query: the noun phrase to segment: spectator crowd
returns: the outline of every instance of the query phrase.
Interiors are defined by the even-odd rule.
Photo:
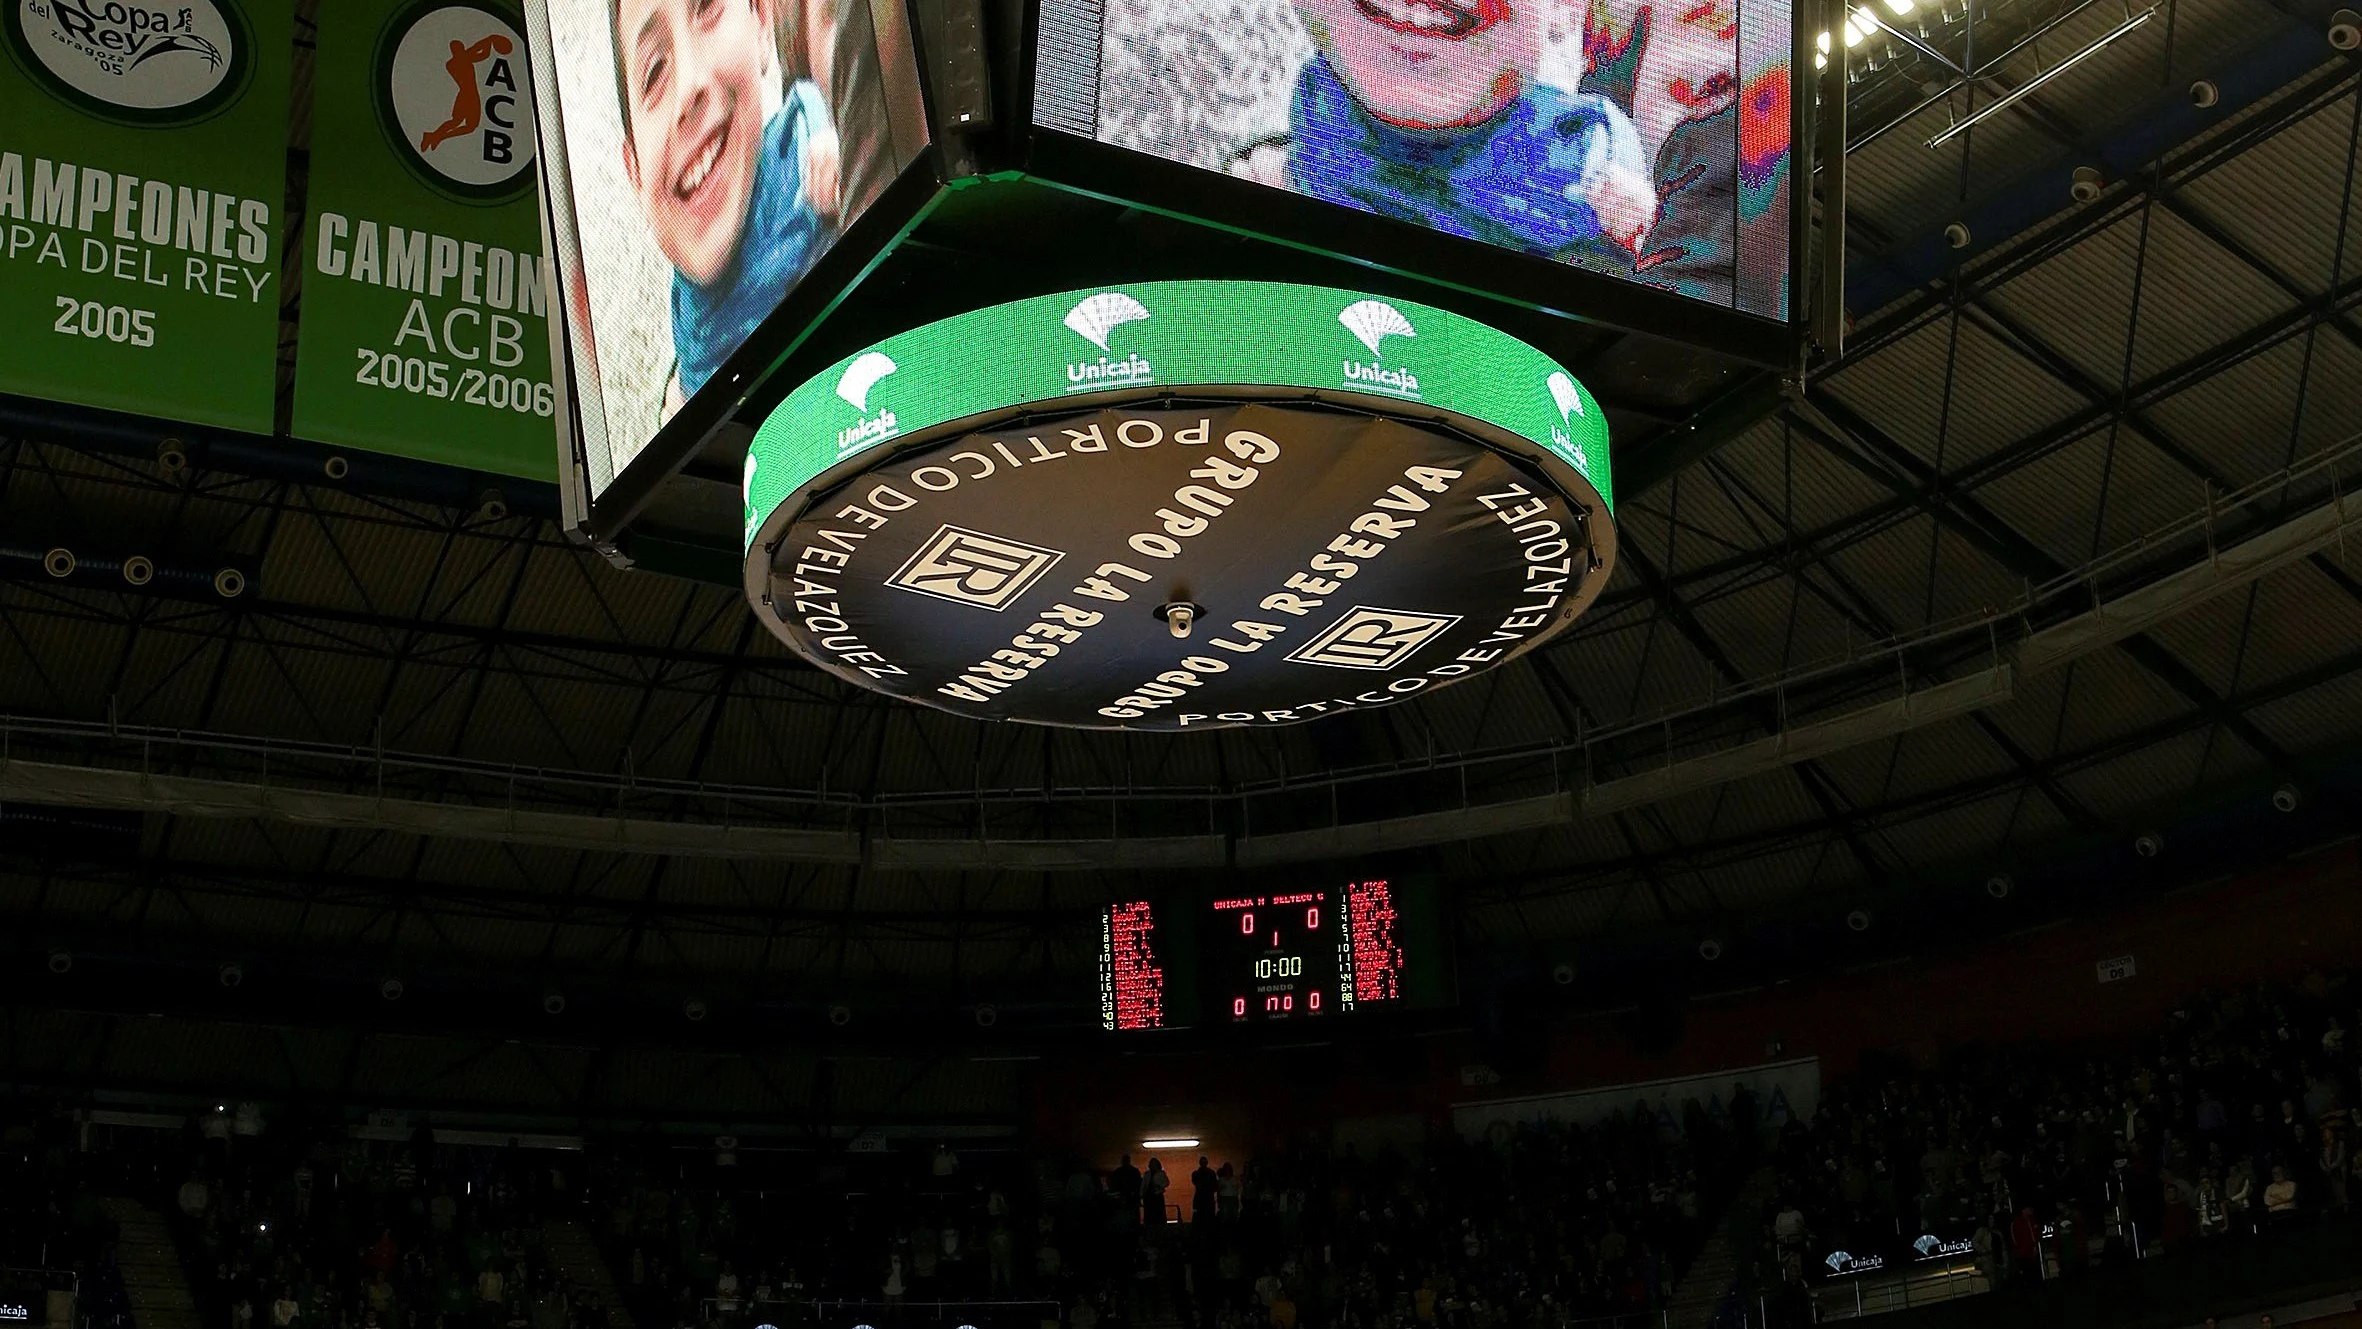
[[[2346,1212],[2362,1184],[2349,1141],[2362,1061],[2352,980],[2315,975],[2296,985],[2193,998],[2138,1047],[1957,1049],[1932,1062],[1867,1062],[1801,1119],[1759,1104],[1745,1091],[1672,1109],[1641,1106],[1587,1126],[1542,1120],[1469,1138],[1438,1129],[1413,1148],[1295,1145],[1236,1160],[1190,1154],[1125,1157],[1112,1166],[980,1140],[871,1154],[741,1148],[737,1141],[648,1136],[569,1150],[485,1146],[422,1130],[263,1120],[252,1107],[202,1111],[184,1133],[90,1126],[88,1115],[17,1100],[8,1119],[6,1257],[20,1267],[74,1268],[92,1310],[119,1302],[96,1195],[138,1196],[170,1216],[208,1329],[798,1329],[805,1325],[1041,1324],[1103,1329],[1145,1319],[1209,1329],[1524,1329],[1660,1308],[1719,1221],[1734,1235],[1741,1288],[1802,1287],[1839,1273],[1832,1256],[1971,1259],[1991,1283],[2075,1276],[2096,1263],[2165,1257]]]
[[[1763,1246],[1788,1282],[1817,1276],[1832,1253],[1895,1252],[1907,1260],[1923,1238],[1963,1252],[1992,1283],[2075,1276],[2097,1263],[2171,1255],[2348,1211],[2362,1179],[2350,1141],[2362,1059],[2351,1033],[2361,995],[2350,976],[2315,974],[2294,985],[2197,996],[2173,1011],[2162,1029],[2135,1047],[1957,1050],[1932,1066],[1874,1065],[1827,1091],[1812,1121],[1791,1123],[1776,1142],[1783,1191],[1763,1216]]]

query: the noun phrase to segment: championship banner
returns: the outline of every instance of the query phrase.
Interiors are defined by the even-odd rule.
[[[319,15],[308,226],[292,432],[300,437],[537,480],[554,476],[549,300],[535,190],[533,107],[521,14],[491,0],[336,0]]]
[[[264,433],[272,429],[281,294],[279,273],[293,6],[247,0],[0,0],[0,327],[0,390]]]

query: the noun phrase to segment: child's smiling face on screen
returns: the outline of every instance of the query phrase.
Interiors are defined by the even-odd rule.
[[[617,0],[616,27],[626,106],[625,166],[662,253],[680,274],[701,286],[713,284],[735,256],[749,206],[764,138],[765,82],[778,80],[770,0]]]
[[[1474,124],[1491,116],[1522,93],[1540,62],[1543,18],[1536,0],[1295,0],[1300,15],[1335,72],[1365,109],[1382,119],[1411,128],[1440,128]]]

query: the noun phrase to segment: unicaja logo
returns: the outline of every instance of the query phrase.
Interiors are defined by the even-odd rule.
[[[24,64],[56,96],[103,118],[140,124],[183,123],[205,118],[233,101],[244,86],[251,65],[247,27],[233,0],[4,0],[6,37]]]
[[[898,419],[892,410],[881,410],[874,415],[868,414],[868,398],[876,383],[897,371],[896,363],[882,352],[872,350],[856,357],[839,378],[835,391],[837,396],[863,415],[860,419],[837,433],[837,451],[840,456],[891,438],[899,432]]]
[[[1152,315],[1134,296],[1112,291],[1090,295],[1073,307],[1063,319],[1065,326],[1100,349],[1102,353],[1095,361],[1074,362],[1067,365],[1067,392],[1129,386],[1154,380],[1151,362],[1134,352],[1114,359],[1109,338],[1123,325],[1148,320]]]
[[[1342,361],[1342,376],[1345,383],[1362,385],[1400,396],[1418,397],[1419,385],[1416,376],[1406,369],[1385,367],[1380,349],[1385,339],[1393,336],[1416,337],[1416,329],[1401,312],[1391,305],[1378,300],[1362,300],[1348,306],[1339,314],[1339,322],[1367,348],[1372,359],[1366,363],[1351,359]]]
[[[1551,428],[1553,449],[1566,456],[1587,476],[1588,472],[1588,458],[1585,449],[1573,439],[1568,426],[1573,418],[1586,416],[1581,390],[1564,371],[1553,371],[1546,380],[1547,388],[1562,422]]]
[[[754,531],[759,523],[753,496],[753,484],[759,468],[759,458],[751,449],[746,458],[742,475],[742,495],[744,507],[744,525],[745,539],[751,544]]]

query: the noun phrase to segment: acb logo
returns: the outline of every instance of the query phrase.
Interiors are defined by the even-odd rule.
[[[489,4],[426,2],[404,8],[380,39],[376,68],[381,118],[398,154],[431,186],[462,199],[488,202],[509,199],[529,186],[534,155],[533,100],[526,68],[525,44],[517,16]]]

